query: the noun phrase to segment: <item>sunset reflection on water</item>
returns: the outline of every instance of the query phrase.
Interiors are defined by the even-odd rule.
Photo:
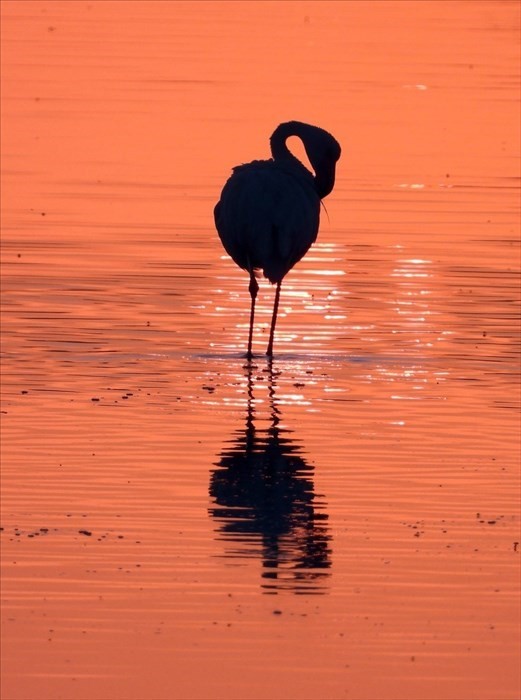
[[[519,307],[519,3],[504,1],[207,2],[4,0],[2,10],[2,698],[8,700],[330,700],[519,700]],[[224,254],[212,219],[213,209],[232,165],[269,157],[269,136],[278,124],[293,118],[327,128],[343,146],[335,186],[322,211],[318,241],[284,279],[272,363],[265,356],[275,289],[260,279],[252,363],[246,363],[249,317],[248,276]]]

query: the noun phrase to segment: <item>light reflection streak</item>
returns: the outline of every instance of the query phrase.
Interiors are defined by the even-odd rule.
[[[398,269],[391,273],[391,277],[396,277],[394,276],[401,277],[409,278],[418,277],[428,277],[430,276],[426,273],[412,272],[405,271],[404,269]]]
[[[449,332],[435,327],[436,319],[441,318],[440,313],[432,309],[433,261],[428,255],[406,254],[406,248],[401,245],[388,246],[393,250],[391,266],[386,277],[394,285],[395,293],[392,298],[382,298],[378,292],[368,298],[371,307],[375,304],[391,310],[379,323],[364,323],[358,314],[367,304],[362,279],[350,276],[344,281],[349,269],[344,255],[345,245],[322,243],[318,255],[305,258],[309,266],[298,268],[302,279],[295,284],[291,275],[283,290],[280,311],[281,323],[277,329],[277,340],[279,351],[284,353],[284,346],[295,351],[299,346],[308,350],[312,347],[319,349],[334,347],[342,343],[342,351],[348,351],[348,344],[358,340],[370,351],[387,340],[401,351],[416,352],[433,348],[445,339]],[[239,295],[229,299],[230,303],[222,314],[232,318],[236,310],[234,348],[242,347],[239,341],[248,330],[247,307],[237,309],[236,304],[246,297]],[[272,311],[272,295],[269,287],[262,290],[258,307],[258,329],[264,337]],[[351,288],[353,281],[360,285],[361,294]],[[258,337],[253,341],[257,347],[263,342]],[[345,261],[339,266],[334,261]],[[302,314],[310,314],[307,319]],[[334,250],[335,258],[330,257]],[[318,267],[322,262],[324,269]]]
[[[299,345],[309,351],[310,343],[316,348],[324,348],[346,334],[347,316],[343,302],[352,292],[338,288],[340,280],[347,275],[345,261],[345,244],[326,242],[316,242],[312,251],[298,267],[299,281],[293,273],[284,281],[279,309],[279,319],[283,322],[277,324],[276,346],[283,353],[285,345],[295,351]],[[233,324],[232,343],[226,342],[223,347],[230,349],[242,347],[240,340],[246,341],[246,332],[249,328],[249,299],[243,277],[236,275],[216,275],[216,286],[224,284],[228,291],[228,303],[212,307],[208,315],[221,315]],[[256,332],[253,339],[254,351],[266,342],[264,330],[270,326],[273,306],[273,289],[262,279],[257,300],[255,326]],[[311,315],[305,319],[304,314]]]
[[[347,273],[342,270],[314,270],[309,269],[305,270],[301,270],[302,274],[322,276],[343,276]]]
[[[390,277],[397,279],[398,292],[393,300],[389,303],[401,321],[396,327],[390,330],[392,335],[404,337],[409,345],[427,349],[434,347],[434,341],[440,341],[444,332],[435,330],[432,326],[432,320],[438,315],[430,307],[431,290],[425,288],[434,275],[430,268],[432,262],[429,258],[413,257],[401,257],[396,260],[395,266],[390,273]]]

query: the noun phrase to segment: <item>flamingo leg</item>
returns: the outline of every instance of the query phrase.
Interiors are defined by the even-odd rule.
[[[259,287],[253,272],[253,269],[250,273],[250,279],[249,290],[251,298],[250,320],[249,331],[247,358],[251,359],[253,355],[252,352],[252,342],[254,319],[255,306],[255,302]]]
[[[278,281],[277,284],[275,296],[271,326],[270,330],[270,334],[268,346],[266,354],[269,358],[273,356],[273,347],[275,327],[276,323],[279,304],[281,285],[281,281]]]

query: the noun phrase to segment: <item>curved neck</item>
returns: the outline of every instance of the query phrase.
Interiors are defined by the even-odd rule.
[[[293,160],[300,163],[300,161],[291,153],[286,145],[287,138],[295,135],[302,139],[300,125],[296,122],[288,122],[279,125],[273,133],[270,139],[270,146],[272,155],[274,160]]]
[[[335,165],[340,155],[340,148],[332,136],[320,128],[296,121],[279,124],[270,138],[270,145],[273,158],[275,162],[290,164],[299,168],[302,173],[306,173],[313,178],[313,184],[320,199],[326,196],[332,191],[335,180]],[[300,160],[290,152],[285,142],[289,136],[296,136],[301,139],[310,163],[314,172],[314,177]],[[327,146],[335,145],[338,151],[338,155],[328,153]]]

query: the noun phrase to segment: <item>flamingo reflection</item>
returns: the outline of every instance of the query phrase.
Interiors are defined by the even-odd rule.
[[[216,469],[212,472],[209,490],[213,503],[209,512],[217,520],[220,539],[234,546],[227,550],[226,556],[233,557],[261,556],[262,562],[262,586],[265,593],[276,593],[283,588],[298,593],[323,593],[331,564],[330,536],[327,527],[327,515],[314,491],[313,468],[303,457],[299,446],[292,438],[292,431],[280,426],[281,415],[275,399],[276,379],[271,361],[268,361],[269,423],[267,429],[256,429],[255,421],[260,419],[255,410],[253,372],[252,364],[248,363],[247,376],[248,396],[245,427],[237,432],[221,455]]]

